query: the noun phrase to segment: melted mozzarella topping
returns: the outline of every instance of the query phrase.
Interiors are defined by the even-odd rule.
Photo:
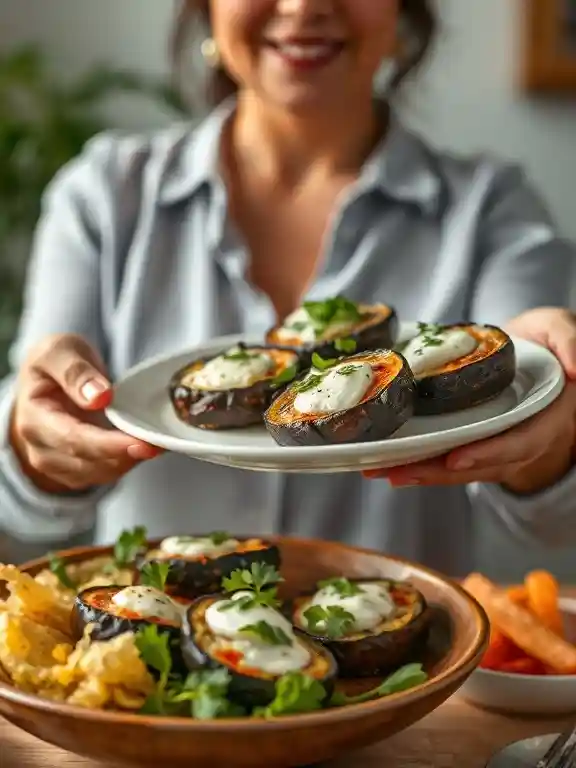
[[[243,610],[238,607],[222,608],[229,605],[229,599],[212,603],[206,610],[205,620],[212,633],[218,638],[217,645],[223,648],[236,650],[242,654],[244,665],[254,668],[273,675],[281,675],[291,671],[300,670],[307,666],[310,660],[310,653],[295,635],[291,623],[282,615],[272,607],[259,605]],[[243,627],[256,624],[262,621],[281,630],[291,639],[291,645],[273,645],[259,639],[258,636],[242,632]],[[252,594],[242,591],[234,594],[231,599],[233,603],[243,596]]]
[[[277,334],[280,341],[286,341],[296,337],[303,343],[310,343],[315,341],[319,338],[336,338],[342,336],[346,336],[353,329],[356,324],[354,321],[332,323],[325,327],[319,337],[317,334],[317,329],[312,319],[304,307],[300,307],[286,317],[283,326],[279,328]]]
[[[160,550],[165,553],[172,555],[180,555],[189,557],[212,556],[217,556],[229,553],[235,551],[241,543],[237,540],[232,538],[223,542],[215,543],[209,536],[205,537],[197,537],[175,536],[164,539],[161,543]]]
[[[449,329],[434,335],[435,343],[431,344],[426,342],[425,336],[419,335],[410,341],[404,350],[403,354],[415,376],[420,376],[427,371],[432,371],[457,360],[473,352],[478,346],[478,341],[467,331],[463,329]]]
[[[271,356],[263,352],[240,351],[236,347],[209,361],[200,369],[191,373],[183,379],[183,384],[202,389],[217,390],[223,390],[246,387],[251,385],[256,381],[267,376],[275,365]]]
[[[167,595],[153,587],[143,586],[132,586],[121,590],[112,597],[112,602],[120,608],[145,618],[156,618],[180,624],[183,608],[178,605]]]
[[[350,613],[354,618],[354,623],[348,632],[358,632],[375,629],[382,621],[392,616],[396,609],[394,602],[387,588],[383,584],[368,583],[356,585],[362,590],[357,594],[342,597],[332,586],[326,586],[316,593],[306,607],[317,606],[324,608],[331,606],[338,606]]]
[[[294,400],[294,408],[297,412],[305,414],[312,413],[331,413],[352,408],[360,402],[372,384],[373,374],[371,364],[364,362],[359,363],[343,363],[335,366],[326,373],[321,375],[317,383],[306,390],[298,393]],[[318,372],[312,371],[308,377],[319,376]]]

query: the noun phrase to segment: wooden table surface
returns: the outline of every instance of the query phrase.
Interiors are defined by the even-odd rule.
[[[359,752],[352,753],[337,760],[324,764],[323,768],[482,768],[493,754],[509,742],[535,735],[560,732],[569,723],[568,719],[546,720],[509,718],[481,711],[465,704],[456,695],[431,715],[402,733],[380,744]],[[0,767],[6,768],[105,768],[105,764],[79,757],[52,747],[26,734],[0,718]]]

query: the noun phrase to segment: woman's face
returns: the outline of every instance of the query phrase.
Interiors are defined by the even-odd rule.
[[[241,87],[278,106],[293,110],[326,109],[349,106],[371,96],[374,77],[383,59],[394,56],[397,46],[399,11],[399,0],[210,0],[213,33],[225,66]]]

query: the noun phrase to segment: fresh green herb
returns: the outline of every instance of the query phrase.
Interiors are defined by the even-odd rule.
[[[223,354],[223,358],[227,360],[234,361],[246,361],[255,356],[245,349],[241,348],[236,349],[232,349],[227,352]]]
[[[338,358],[331,358],[325,359],[321,357],[318,353],[314,352],[311,359],[312,365],[315,369],[321,371],[325,371],[331,368],[338,362]]]
[[[279,386],[289,382],[293,380],[296,375],[298,370],[296,365],[291,365],[279,373],[273,380],[273,386]]]
[[[247,610],[257,605],[261,605],[276,608],[280,603],[277,597],[277,584],[283,580],[276,568],[265,563],[255,562],[250,569],[235,569],[229,577],[224,577],[222,581],[223,589],[229,593],[246,590],[250,593],[242,596],[236,600],[227,601],[219,610],[228,610],[233,607],[237,607],[241,610]]]
[[[314,302],[312,301],[306,302],[302,305],[311,320],[317,337],[321,336],[329,326],[338,323],[347,323],[351,325],[359,321],[362,317],[357,304],[341,296],[337,296],[326,300]]]
[[[340,606],[335,605],[325,607],[314,605],[306,609],[303,614],[309,630],[313,633],[320,636],[332,638],[336,638],[343,637],[353,625],[355,620],[353,615]]]
[[[117,566],[121,568],[133,565],[138,555],[141,552],[146,549],[146,545],[147,529],[142,526],[138,526],[131,530],[124,530],[120,535],[114,547],[114,559]]]
[[[355,352],[357,347],[357,343],[354,339],[350,338],[341,338],[343,339],[338,339],[334,342],[334,346],[336,350],[341,352],[350,354]]]
[[[421,338],[421,346],[416,353],[421,356],[424,352],[424,348],[432,346],[438,346],[442,344],[443,340],[441,336],[443,329],[442,325],[434,324],[418,323],[419,335]]]
[[[144,586],[151,587],[160,591],[164,592],[170,568],[169,563],[149,562],[144,565],[140,572],[140,583]]]
[[[229,532],[223,531],[214,531],[207,535],[207,537],[216,547],[232,539],[232,537]]]
[[[285,715],[302,713],[315,711],[321,709],[326,698],[326,690],[320,682],[311,677],[298,672],[291,672],[278,679],[275,685],[276,698],[265,708],[255,710],[253,714],[260,717],[269,718]]]
[[[342,706],[361,703],[411,689],[424,683],[428,680],[428,675],[424,670],[422,664],[417,663],[413,663],[405,666],[394,672],[379,685],[375,688],[362,694],[350,697],[337,690],[332,696],[330,702],[330,706]]]
[[[358,585],[343,577],[337,577],[320,581],[317,585],[319,589],[326,589],[334,592],[343,597],[351,597],[362,593],[363,591]]]
[[[305,378],[295,383],[292,387],[293,391],[297,393],[308,391],[314,388],[319,385],[322,381],[324,377],[322,374],[311,374]]]
[[[50,570],[57,578],[61,585],[67,589],[74,590],[78,587],[68,575],[66,565],[62,559],[53,553],[48,554],[49,562],[49,566]]]
[[[166,714],[166,693],[172,668],[172,659],[170,649],[170,636],[165,632],[161,632],[157,626],[151,624],[145,626],[138,630],[135,636],[135,644],[144,663],[158,673],[158,678],[154,692],[147,699],[142,710],[144,714]]]
[[[288,328],[287,329],[295,331],[296,333],[300,333],[308,327],[308,323],[301,321],[296,321],[284,327]]]
[[[262,642],[271,645],[292,645],[292,640],[280,627],[274,626],[265,621],[261,620],[254,624],[241,627],[239,632],[256,635]]]
[[[351,365],[344,365],[335,372],[339,375],[348,376],[352,374],[359,369],[358,365],[349,364]]]

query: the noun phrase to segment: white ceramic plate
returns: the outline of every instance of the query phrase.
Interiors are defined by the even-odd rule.
[[[576,675],[536,676],[504,673],[477,668],[459,690],[458,695],[474,705],[506,714],[540,716],[551,716],[576,714]],[[560,602],[566,619],[567,638],[576,643],[576,599],[565,598]]]
[[[279,447],[262,426],[242,430],[208,431],[188,426],[177,419],[168,398],[167,385],[174,372],[193,358],[219,352],[241,341],[261,344],[261,339],[248,339],[237,336],[218,337],[207,344],[180,354],[153,358],[131,369],[116,386],[113,406],[106,412],[113,425],[132,436],[162,448],[214,463],[253,470],[310,473],[356,471],[381,467],[391,467],[428,459],[460,446],[495,435],[529,418],[550,404],[563,390],[564,378],[561,366],[553,355],[543,348],[523,340],[515,339],[518,372],[513,385],[491,402],[455,414],[413,418],[390,438],[382,441],[318,447]],[[414,334],[414,323],[403,323],[399,339],[404,340]]]

